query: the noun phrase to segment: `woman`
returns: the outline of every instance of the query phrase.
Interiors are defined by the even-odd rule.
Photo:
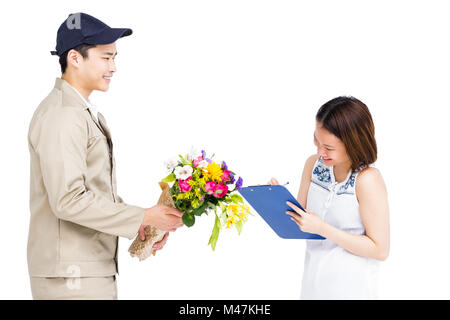
[[[380,172],[371,165],[377,160],[377,150],[371,114],[365,104],[353,97],[338,97],[324,104],[319,110],[316,116],[316,128],[314,134],[314,142],[317,147],[317,154],[308,158],[305,164],[297,200],[306,209],[306,213],[290,202],[287,204],[296,212],[286,211],[302,231],[322,235],[326,240],[307,240],[307,245],[301,295],[301,299],[377,299],[377,279],[379,263],[388,257],[390,237],[389,232],[389,213],[386,188]],[[277,180],[272,177],[270,184],[278,184]]]

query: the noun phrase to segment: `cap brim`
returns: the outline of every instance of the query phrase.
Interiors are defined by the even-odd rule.
[[[120,38],[131,35],[133,31],[131,30],[133,29],[125,28],[107,28],[107,29],[103,31],[84,40],[83,42],[90,44],[96,44],[100,45],[105,44],[109,44],[114,42]]]

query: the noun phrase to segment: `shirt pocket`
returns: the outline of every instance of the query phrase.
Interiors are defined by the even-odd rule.
[[[116,236],[111,235],[67,221],[60,221],[60,261],[66,262],[73,261],[87,262],[90,261],[101,261],[114,259],[116,248]]]
[[[87,166],[91,165],[95,162],[103,162],[106,160],[110,161],[112,155],[112,151],[110,145],[107,138],[103,135],[94,136],[89,138],[88,142],[87,151]]]

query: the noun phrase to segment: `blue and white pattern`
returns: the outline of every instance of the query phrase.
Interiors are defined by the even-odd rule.
[[[359,172],[353,172],[349,178],[339,189],[336,194],[338,194],[337,195],[346,193],[349,194],[354,194],[355,192],[355,187],[354,189],[355,184],[355,180],[356,174]]]
[[[319,165],[314,168],[313,174],[316,175],[318,180],[326,183],[331,181],[330,169],[323,164],[323,161],[320,165],[320,162]]]
[[[320,157],[316,165],[313,170],[312,175],[311,182],[315,183],[323,188],[328,190],[330,185],[334,182],[334,172],[332,178],[332,172],[331,167],[326,166]],[[355,181],[358,171],[356,171],[351,174],[345,182],[339,188],[335,194],[345,194],[343,193],[351,194],[355,194]]]
[[[320,160],[316,162],[316,165],[313,170],[311,181],[312,182],[323,188],[328,190],[328,187],[331,182],[331,175],[330,168],[326,166],[325,165],[322,160],[323,159],[318,159]]]

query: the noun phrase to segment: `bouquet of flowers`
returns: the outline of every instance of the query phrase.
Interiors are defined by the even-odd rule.
[[[208,243],[214,251],[222,227],[230,228],[235,227],[240,234],[250,212],[249,206],[244,203],[243,199],[237,192],[242,186],[243,180],[240,176],[237,180],[235,173],[229,169],[225,161],[217,163],[213,160],[214,154],[209,159],[203,149],[200,153],[192,149],[190,154],[166,161],[166,166],[170,173],[159,183],[163,191],[158,202],[174,207],[184,212],[182,220],[186,226],[191,227],[195,224],[196,217],[214,212],[215,220],[211,236]],[[152,245],[163,237],[164,232],[150,226],[146,228],[146,240],[142,241],[137,237],[129,250],[132,256],[138,256],[141,260],[150,255]],[[173,183],[169,189],[168,183]]]

